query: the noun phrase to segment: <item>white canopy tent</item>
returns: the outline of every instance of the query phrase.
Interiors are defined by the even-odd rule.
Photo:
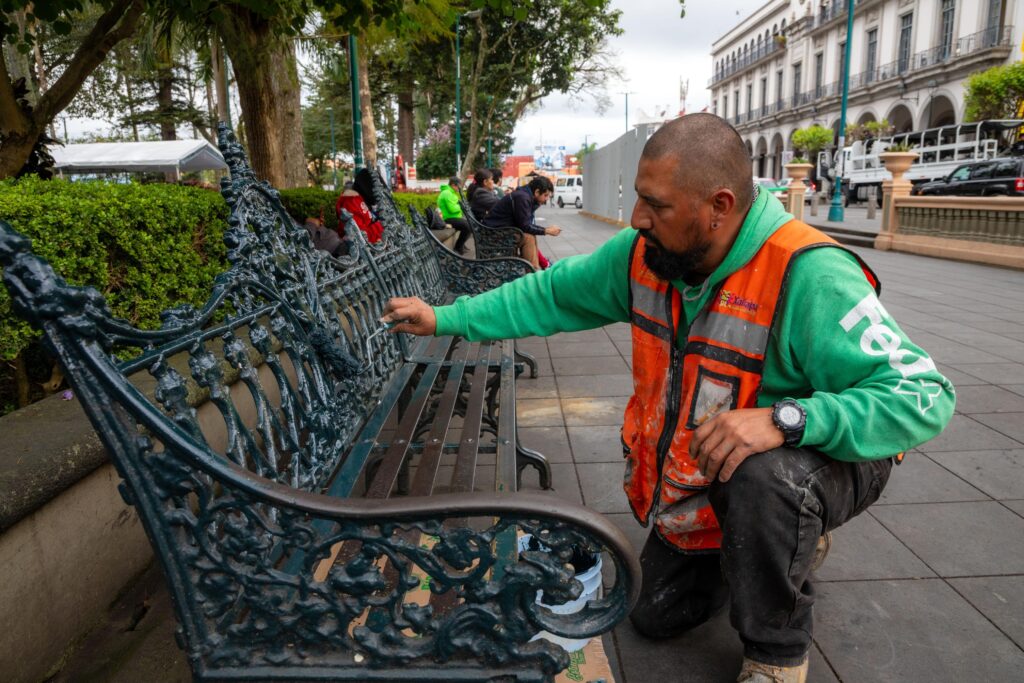
[[[65,146],[53,145],[50,149],[57,170],[65,174],[86,174],[120,172],[166,172],[175,173],[228,168],[220,152],[206,140],[190,140],[70,144]]]

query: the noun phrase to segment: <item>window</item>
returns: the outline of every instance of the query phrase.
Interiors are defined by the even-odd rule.
[[[1002,22],[1002,14],[1003,4],[1002,0],[988,0],[988,10],[986,22],[986,31],[997,32]]]
[[[722,117],[728,119],[728,95],[723,95],[723,102]]]
[[[841,82],[844,77],[846,43],[844,42],[838,44],[838,76],[836,80]]]
[[[783,76],[783,70],[779,69],[776,73],[777,83],[776,93],[777,93],[776,101],[780,109],[783,101],[783,87],[784,83]]]
[[[910,63],[911,51],[912,22],[913,16],[912,12],[900,17],[900,30],[898,48],[898,73],[904,73],[908,70]]]
[[[978,179],[987,179],[992,177],[996,166],[994,163],[986,163],[984,164],[980,164],[974,167],[971,172],[969,177],[973,180]]]
[[[945,60],[949,58],[952,52],[954,22],[955,14],[955,0],[943,0],[941,11],[941,33],[940,37],[941,55],[941,59]]]
[[[970,177],[971,166],[963,166],[958,168],[951,174],[950,179],[952,181],[965,181]]]
[[[739,114],[740,98],[740,92],[737,88],[733,93],[734,109],[734,118],[738,118]]]
[[[564,187],[566,184],[566,179],[564,178],[559,178],[557,179],[556,180],[556,187]]]
[[[712,112],[716,115],[718,115],[718,102],[716,98],[712,103]]]
[[[820,52],[815,55],[815,97],[819,98],[823,96],[824,66],[824,54]]]
[[[799,97],[802,86],[802,63],[798,63],[793,66],[793,83],[792,87],[793,91],[793,103],[795,107],[799,104]]]
[[[1019,175],[1019,163],[1017,160],[1001,161],[996,166],[993,172],[993,177],[1013,177]]]
[[[746,88],[746,94],[747,98],[746,103],[746,110],[749,114],[753,109],[753,84],[748,84]]]
[[[875,80],[875,71],[877,64],[877,49],[878,29],[872,29],[867,33],[866,64],[866,78],[867,82],[871,82]]]
[[[767,115],[768,82],[767,77],[763,77],[761,80],[760,85],[761,102],[762,116]]]

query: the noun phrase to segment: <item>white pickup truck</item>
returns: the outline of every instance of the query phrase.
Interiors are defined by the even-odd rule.
[[[1006,154],[1012,142],[1017,139],[1017,132],[1024,124],[1024,120],[989,120],[980,122],[959,124],[900,134],[875,140],[857,141],[838,152],[820,152],[818,158],[818,178],[828,178],[833,188],[837,170],[842,180],[842,187],[848,203],[866,199],[871,188],[876,188],[876,198],[881,206],[881,182],[892,178],[878,155],[896,145],[904,144],[919,155],[904,177],[915,183],[945,178],[960,165],[966,162],[990,159]]]

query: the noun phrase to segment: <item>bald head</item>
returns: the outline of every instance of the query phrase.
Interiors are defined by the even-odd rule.
[[[734,192],[738,207],[748,207],[752,199],[752,176],[750,159],[745,145],[736,130],[723,119],[711,113],[697,113],[683,116],[664,125],[646,142],[642,157],[653,160],[675,155],[679,161],[676,179],[680,186],[700,199],[706,199],[718,189],[727,188]]]

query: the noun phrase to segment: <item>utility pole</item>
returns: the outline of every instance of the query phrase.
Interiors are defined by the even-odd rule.
[[[850,62],[854,14],[854,0],[847,0],[847,30],[845,47],[844,68],[842,76],[843,81],[840,124],[838,141],[837,160],[833,167],[835,181],[833,195],[827,219],[831,222],[842,222],[844,218],[844,211],[842,203],[842,178],[840,172],[840,163],[843,158],[843,150],[845,146],[845,135],[848,101]]]
[[[356,36],[350,33],[348,43],[352,108],[352,122],[354,157],[354,170],[358,170],[363,167],[363,146],[362,133],[361,110],[359,87],[357,44]]]
[[[338,189],[337,160],[335,141],[335,135],[333,109],[330,105],[327,109],[329,114],[331,137],[331,156],[333,172],[333,185],[335,193]]]
[[[630,94],[637,94],[632,91],[619,92],[625,96],[625,129],[627,133],[629,130],[629,108],[628,103]]]

